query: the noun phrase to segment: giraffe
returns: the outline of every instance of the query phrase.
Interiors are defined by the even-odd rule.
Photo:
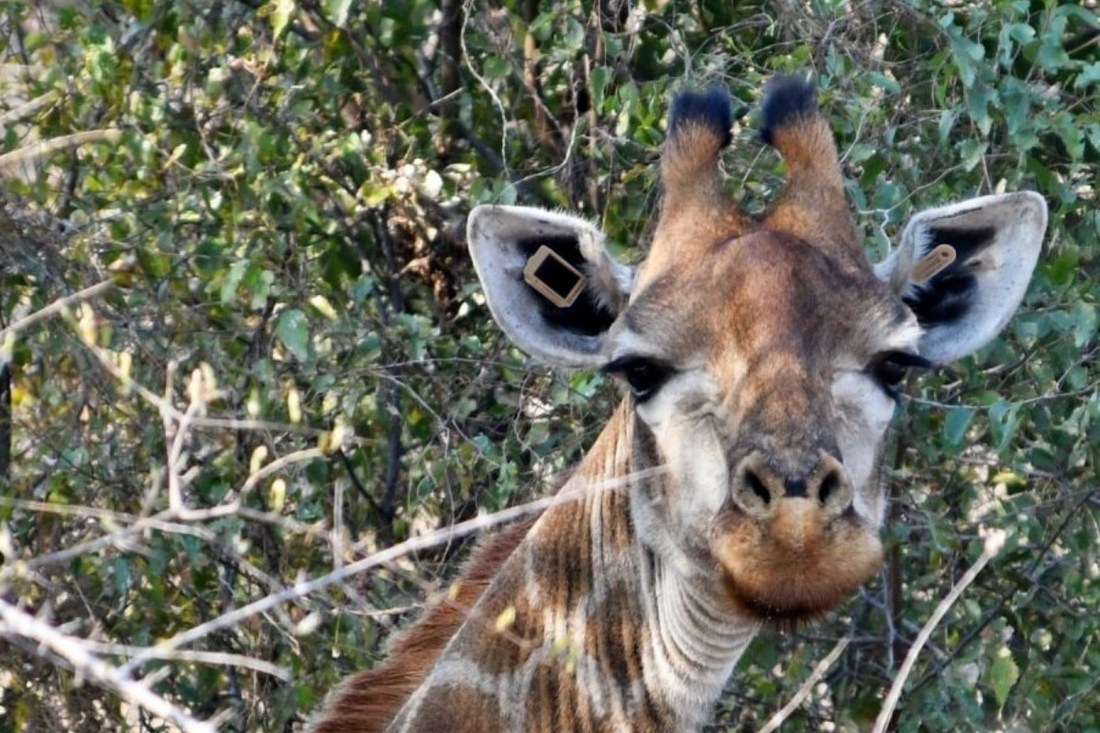
[[[525,207],[481,206],[468,219],[468,245],[492,315],[508,336],[528,353],[560,367],[600,369],[623,380],[627,392],[598,439],[561,490],[578,496],[489,538],[468,565],[454,603],[439,605],[394,646],[385,664],[347,679],[311,723],[313,733],[438,732],[501,733],[698,731],[706,722],[741,654],[761,626],[784,628],[818,619],[849,596],[880,567],[885,500],[878,471],[879,454],[907,368],[941,365],[982,347],[1001,330],[1024,296],[1046,229],[1046,204],[1033,191],[991,195],[918,213],[907,223],[892,254],[874,267],[867,261],[847,204],[835,143],[808,78],[786,76],[769,81],[761,111],[761,137],[781,154],[788,172],[784,190],[761,216],[748,216],[726,191],[718,159],[731,140],[731,104],[725,91],[685,91],[673,98],[661,164],[664,199],[648,254],[637,268],[615,260],[596,226],[574,215]],[[524,274],[544,246],[557,255],[558,287]],[[571,304],[560,296],[580,290]]]

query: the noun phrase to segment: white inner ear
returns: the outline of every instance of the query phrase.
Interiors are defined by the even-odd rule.
[[[575,238],[586,263],[581,269],[589,281],[585,291],[614,313],[625,299],[633,279],[632,269],[617,262],[606,252],[604,234],[589,222],[567,214],[526,207],[496,206],[479,206],[470,214],[467,227],[469,249],[493,317],[509,337],[521,348],[551,364],[568,367],[595,366],[602,362],[607,333],[588,335],[548,324],[541,315],[539,299],[543,297],[525,283],[523,273],[529,257],[519,243],[542,238],[565,237]]]
[[[904,230],[900,247],[894,254],[874,268],[878,276],[889,281],[904,298],[935,288],[935,278],[918,286],[910,280],[913,267],[938,244],[933,235],[934,229],[963,230],[990,229],[994,232],[992,242],[974,255],[961,254],[956,266],[966,267],[976,280],[966,315],[956,321],[940,325],[929,324],[921,340],[920,351],[926,357],[937,362],[951,361],[980,348],[999,333],[1015,311],[1025,293],[1040,252],[1047,219],[1046,203],[1041,196],[1031,191],[984,197],[920,213],[911,220]]]

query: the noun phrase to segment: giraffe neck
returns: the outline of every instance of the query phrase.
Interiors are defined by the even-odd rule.
[[[474,732],[545,733],[568,730],[608,733],[647,731],[697,731],[707,719],[736,662],[756,631],[755,623],[738,616],[727,598],[712,562],[691,559],[638,536],[639,512],[652,501],[653,487],[639,480],[622,489],[600,488],[654,463],[636,454],[631,412],[622,406],[563,491],[591,487],[580,500],[555,506],[541,517],[482,596],[425,679],[389,727],[390,733],[442,729]]]

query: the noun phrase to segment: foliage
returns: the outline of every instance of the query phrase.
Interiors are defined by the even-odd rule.
[[[782,182],[779,160],[750,131],[764,79],[777,70],[813,69],[838,138],[849,191],[873,260],[882,257],[907,217],[920,208],[1002,189],[1035,188],[1049,200],[1052,226],[1025,305],[1003,336],[975,357],[915,383],[898,414],[886,470],[894,499],[884,575],[821,627],[754,643],[711,730],[751,731],[791,696],[815,664],[850,627],[855,638],[822,687],[782,730],[866,730],[916,631],[980,550],[979,526],[1007,529],[1009,544],[937,629],[910,679],[896,722],[898,731],[1100,731],[1097,522],[1100,406],[1096,368],[1098,312],[1096,176],[1100,137],[1096,6],[1027,0],[737,3],[675,0],[523,1],[341,0],[130,0],[45,4],[0,0],[2,166],[7,176],[0,220],[0,327],[97,281],[114,280],[111,293],[18,332],[0,346],[0,362],[10,374],[10,418],[0,405],[0,501],[0,548],[7,567],[94,539],[165,508],[169,437],[158,411],[122,375],[185,408],[196,371],[221,389],[206,413],[265,422],[262,426],[195,426],[180,459],[187,505],[201,509],[237,497],[251,511],[142,533],[19,573],[0,590],[85,637],[146,646],[372,549],[540,494],[593,440],[619,393],[597,373],[553,374],[508,345],[492,324],[464,249],[463,218],[474,204],[491,201],[568,207],[598,220],[626,257],[640,254],[658,195],[655,164],[669,92],[683,83],[726,85],[743,105],[726,164],[750,208],[761,208]],[[461,549],[454,546],[323,592],[204,639],[201,648],[239,652],[290,667],[289,682],[245,669],[153,661],[157,690],[203,717],[230,708],[224,730],[290,730],[344,674],[376,663],[386,636],[443,586]],[[136,712],[0,641],[0,731],[136,729]],[[287,466],[245,493],[241,486],[261,466],[321,441],[324,456]],[[118,138],[18,158],[40,142],[93,130],[120,130]],[[28,501],[107,509],[119,515],[35,510]]]

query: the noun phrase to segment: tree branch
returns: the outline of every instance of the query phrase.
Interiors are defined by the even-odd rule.
[[[779,729],[780,725],[799,707],[815,686],[846,649],[851,641],[851,634],[842,638],[827,655],[817,664],[812,672],[789,702],[768,721],[758,733],[771,733]]]
[[[37,642],[40,650],[46,650],[69,663],[75,672],[82,677],[111,690],[130,703],[140,706],[155,715],[178,726],[185,733],[216,733],[216,727],[206,722],[200,721],[153,692],[144,684],[133,680],[123,671],[101,660],[90,653],[79,638],[68,636],[1,599],[0,601],[0,634],[13,635]],[[46,656],[39,650],[39,656]]]
[[[986,539],[982,554],[937,607],[932,616],[920,631],[909,651],[892,685],[871,733],[884,733],[889,725],[904,685],[920,652],[935,628],[953,605],[991,559],[998,554],[1005,541],[1005,534],[1003,530],[991,530]]]
[[[392,546],[309,581],[299,581],[292,586],[180,633],[150,648],[150,653],[138,655],[122,668],[123,673],[136,668],[150,658],[152,653],[174,650],[224,628],[230,627],[288,601],[308,595],[327,587],[344,581],[367,570],[392,563],[400,558],[504,524],[532,514],[538,514],[553,506],[580,500],[591,493],[622,489],[634,483],[666,474],[669,469],[663,465],[622,476],[585,485],[494,513],[482,515],[442,530],[433,531]],[[350,549],[361,550],[361,543]]]
[[[71,295],[55,300],[47,306],[23,318],[0,330],[0,345],[9,333],[14,333],[50,316],[62,311],[70,305],[79,301],[87,300],[97,296],[114,286],[110,280],[105,280]]]

